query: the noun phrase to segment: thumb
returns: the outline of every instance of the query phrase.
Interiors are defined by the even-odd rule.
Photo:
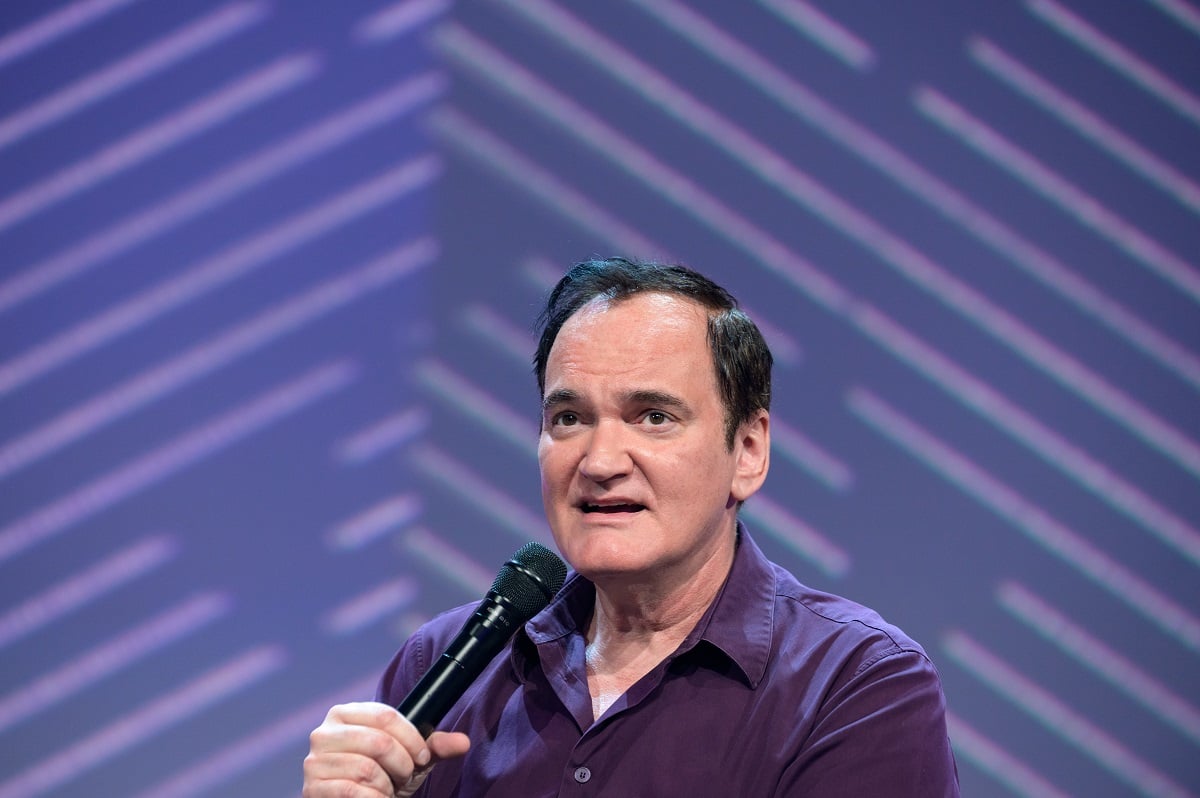
[[[409,798],[418,791],[436,764],[442,761],[461,757],[470,749],[470,741],[466,734],[455,732],[439,732],[432,733],[426,741],[427,747],[416,763],[417,766],[410,777],[404,784],[396,786],[395,798]],[[424,756],[428,752],[428,757]]]

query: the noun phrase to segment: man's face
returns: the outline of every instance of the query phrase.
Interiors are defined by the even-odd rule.
[[[766,413],[740,430],[732,452],[725,445],[724,416],[708,343],[706,311],[699,304],[671,294],[638,294],[614,304],[598,299],[580,309],[562,326],[548,357],[539,455],[545,511],[560,551],[576,570],[595,581],[627,579],[636,582],[687,579],[730,550],[737,502],[755,492],[765,478],[769,440]]]

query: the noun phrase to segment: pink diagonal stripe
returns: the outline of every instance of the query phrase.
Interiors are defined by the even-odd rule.
[[[67,700],[74,695],[213,621],[231,608],[232,602],[228,596],[210,593],[195,597],[159,613],[152,618],[86,651],[72,654],[66,664],[42,674],[34,681],[0,698],[0,733],[28,717]]]
[[[261,3],[237,3],[225,7],[172,33],[102,69],[90,74],[26,108],[0,120],[0,148],[5,147],[139,82],[186,58],[218,43],[265,18],[268,7]]]
[[[12,392],[30,381],[215,289],[266,265],[274,259],[371,211],[383,204],[425,186],[440,173],[440,163],[433,155],[416,158],[384,172],[248,238],[235,243],[213,256],[127,299],[0,364],[0,396]]]
[[[317,73],[318,61],[315,56],[286,56],[248,75],[239,78],[198,101],[64,168],[43,180],[0,200],[0,232],[35,214],[106,180],[287,90],[294,88]]]
[[[423,73],[394,85],[347,108],[341,109],[287,138],[272,143],[243,159],[171,196],[158,200],[151,205],[35,264],[0,284],[0,313],[65,281],[89,270],[265,182],[303,164],[325,152],[390,121],[439,95],[447,82],[437,73]]]
[[[1026,5],[1032,13],[1079,46],[1195,124],[1200,125],[1200,99],[1127,48],[1055,0],[1026,0]]]
[[[676,0],[630,0],[715,61],[725,65],[780,106],[897,183],[902,188],[928,204],[1017,267],[1102,324],[1196,388],[1200,388],[1200,357],[1134,314],[1107,294],[995,217],[871,130],[845,114],[750,47]],[[939,281],[921,285],[937,293]],[[951,298],[953,290],[939,295]]]
[[[155,735],[180,724],[280,669],[286,662],[286,653],[276,646],[263,646],[251,650],[206,672],[175,689],[144,704],[102,728],[28,766],[0,785],[0,798],[32,798],[80,777],[85,772],[143,743]]]
[[[1200,619],[1191,610],[1172,599],[1150,580],[1145,579],[1074,530],[1063,524],[1013,489],[866,390],[854,389],[848,394],[847,403],[854,414],[936,473],[1006,521],[1032,541],[1088,578],[1114,598],[1138,612],[1142,618],[1194,653],[1200,653]]]
[[[0,445],[0,480],[119,420],[258,350],[409,275],[432,260],[438,248],[430,238],[403,245],[375,260],[276,304],[259,313],[69,409],[15,439]]]
[[[356,367],[347,361],[321,366],[288,383],[277,387],[97,477],[57,499],[0,528],[0,564],[31,547],[59,534],[103,510],[137,494],[173,474],[206,458],[269,425],[348,385],[356,375]]]
[[[7,64],[78,30],[138,0],[82,0],[57,9],[46,16],[7,35],[0,40],[0,66]]]
[[[1092,759],[1099,765],[1142,794],[1151,798],[1191,798],[1195,795],[1128,748],[1110,733],[992,652],[962,632],[952,631],[945,636],[944,649],[959,665],[972,673],[1007,700]]]
[[[0,615],[0,649],[100,598],[111,591],[165,564],[176,556],[180,547],[176,541],[168,537],[157,536],[144,539],[101,560],[26,599],[21,603]]]

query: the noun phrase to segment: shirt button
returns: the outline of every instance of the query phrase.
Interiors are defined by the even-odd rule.
[[[578,783],[583,784],[589,781],[591,777],[591,773],[590,769],[584,766],[579,766],[574,772],[574,778]]]

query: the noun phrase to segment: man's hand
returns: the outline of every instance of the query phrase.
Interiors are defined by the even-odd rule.
[[[471,745],[466,735],[459,733],[435,732],[426,740],[398,711],[384,704],[369,702],[337,705],[331,708],[322,724],[310,734],[310,751],[304,762],[303,798],[408,798],[419,788],[429,771],[438,761],[464,755]]]

